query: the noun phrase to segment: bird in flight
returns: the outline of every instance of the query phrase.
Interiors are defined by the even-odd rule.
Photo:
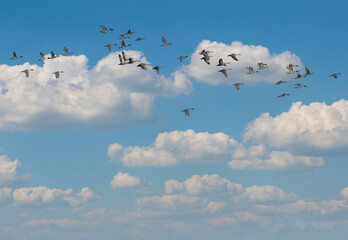
[[[259,71],[254,71],[253,67],[249,66],[250,67],[245,68],[249,70],[250,71],[246,74],[251,74],[256,73]]]
[[[190,116],[190,111],[195,109],[193,108],[190,109],[188,108],[185,109],[181,111],[185,113],[185,116]]]
[[[220,58],[217,66],[226,66],[226,64],[231,64],[229,62],[225,63],[222,58]]]
[[[136,66],[139,67],[143,69],[143,70],[147,70],[146,65],[152,65],[150,64],[141,63]]]
[[[160,45],[164,47],[169,45],[173,43],[168,43],[165,37],[162,36],[162,39],[161,39],[163,43],[164,44]]]
[[[64,53],[65,51],[64,56],[69,56],[67,55],[73,54],[73,52],[69,52],[67,48],[65,46],[63,49]]]
[[[102,28],[100,32],[104,34],[105,33],[107,33],[111,31],[114,31],[114,29],[110,28],[106,28],[105,26],[101,25],[98,26]]]
[[[119,49],[124,48],[126,48],[128,46],[132,46],[130,44],[126,45],[124,40],[122,40],[121,45],[119,48]]]
[[[138,38],[134,41],[141,41],[145,39],[146,38],[139,38],[141,37]]]
[[[261,62],[259,63],[257,63],[259,71],[260,70],[267,68],[269,67],[267,65],[269,64]]]
[[[41,58],[37,61],[42,61],[46,60],[46,59],[43,53],[41,51],[40,54]]]
[[[231,68],[227,69],[224,69],[217,71],[220,72],[226,77],[227,77],[227,70],[233,70]]]
[[[121,34],[119,39],[122,40],[129,38],[131,38],[129,36],[125,36],[125,34]]]
[[[243,83],[236,83],[232,85],[236,86],[236,89],[239,90],[240,89],[240,85],[245,84]]]
[[[117,44],[108,44],[103,47],[107,47],[110,52],[112,47],[113,46],[117,46]]]
[[[302,77],[302,74],[298,73],[297,72],[297,77],[296,75],[295,79],[298,79]]]
[[[181,64],[183,62],[181,61],[185,58],[188,58],[188,56],[181,56],[178,58],[180,61]]]
[[[26,70],[20,72],[26,73],[25,74],[26,78],[30,77],[29,76],[29,72],[34,70],[32,69],[25,69]]]
[[[227,56],[229,56],[236,61],[238,61],[238,60],[237,56],[242,54],[237,54],[233,53],[229,55]]]
[[[296,83],[294,88],[298,89],[304,87],[308,87],[305,85],[301,85],[301,83],[297,83],[297,85]]]
[[[9,59],[11,60],[15,60],[23,57],[24,56],[19,56],[19,58],[14,50],[13,55],[13,57]]]
[[[60,57],[56,55],[55,55],[53,51],[51,51],[51,57],[48,57],[48,59],[54,59]]]
[[[159,75],[159,70],[160,68],[164,68],[166,66],[156,66],[151,69],[155,69]]]
[[[58,71],[51,73],[54,74],[56,79],[60,78],[60,73],[63,73],[63,71]]]
[[[287,74],[291,74],[295,73],[294,68],[294,67],[298,67],[298,65],[294,65],[290,63],[286,68],[290,71],[287,72]],[[298,72],[297,70],[296,72]]]
[[[133,32],[129,29],[125,35],[130,35],[135,33]]]
[[[281,81],[281,80],[277,82],[276,85],[279,85],[283,83],[287,83],[287,81]]]
[[[285,93],[283,94],[282,94],[276,97],[280,98],[283,97],[290,95],[291,94]]]
[[[310,75],[315,74],[311,72],[310,71],[305,65],[305,70],[306,72],[304,76],[305,77],[309,76]]]
[[[340,73],[334,73],[329,76],[332,77],[336,79],[339,77],[337,76],[342,74]]]

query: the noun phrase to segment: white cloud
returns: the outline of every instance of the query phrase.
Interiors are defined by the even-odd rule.
[[[97,195],[87,187],[82,188],[80,192],[74,193],[72,189],[68,189],[64,190],[52,188],[52,189],[42,186],[38,187],[19,188],[13,191],[13,200],[15,205],[30,205],[39,206],[49,204],[49,205],[56,204],[69,204],[73,206],[83,204],[89,201],[94,200],[100,197]]]
[[[79,220],[72,220],[64,218],[65,219],[34,219],[22,224],[24,226],[32,227],[45,226],[56,226],[65,228],[70,227],[75,227],[81,224]]]
[[[176,131],[160,133],[152,145],[145,147],[132,146],[130,147],[124,147],[117,143],[111,144],[108,148],[108,155],[112,163],[113,162],[120,162],[129,167],[154,166],[169,166],[174,165],[180,162],[189,163],[212,163],[223,160],[226,160],[228,156],[238,144],[234,139],[223,133],[216,133],[212,134],[205,132],[197,133],[190,129],[185,131]]]
[[[293,193],[288,194],[281,189],[277,187],[269,185],[265,185],[263,186],[252,186],[245,189],[243,193],[233,198],[236,201],[241,201],[246,200],[251,202],[266,201],[285,201],[292,200],[296,198],[296,195]]]
[[[26,63],[14,66],[0,65],[0,86],[9,91],[0,96],[1,103],[0,110],[0,129],[53,129],[78,127],[79,128],[116,128],[131,124],[153,121],[159,113],[153,105],[155,96],[173,97],[181,93],[188,94],[192,89],[192,85],[183,72],[174,72],[170,78],[159,75],[152,69],[145,71],[136,66],[136,64],[119,65],[119,52],[114,52],[100,60],[93,68],[89,69],[87,57],[83,55],[75,56],[62,56],[56,59],[45,61],[43,67]],[[126,51],[127,56],[147,62],[139,51]],[[28,78],[22,73],[23,69],[34,69]],[[57,81],[51,72],[64,71]]]
[[[125,188],[138,186],[141,182],[140,178],[136,176],[131,176],[127,173],[118,172],[113,178],[113,179],[110,183],[113,189],[121,188]]]
[[[1,155],[0,158],[0,186],[8,186],[20,183],[25,181],[30,177],[28,174],[24,175],[18,175],[17,173],[17,169],[20,165],[20,163],[17,159],[13,161],[12,161],[5,155]]]
[[[265,113],[255,120],[249,123],[243,136],[245,140],[251,140],[266,143],[270,146],[293,149],[301,149],[305,148],[314,150],[335,151],[342,149],[347,149],[348,145],[348,101],[343,99],[328,105],[325,103],[314,102],[308,105],[304,105],[300,102],[293,103],[288,112],[284,112],[272,118],[269,113]]]
[[[341,194],[344,198],[348,199],[348,187],[347,187],[343,189],[342,188]]]
[[[225,216],[213,217],[205,219],[206,222],[214,226],[227,226],[245,222],[254,222],[262,220],[264,218],[255,215],[248,212],[235,212],[233,215],[235,216]]]
[[[288,71],[286,67],[289,63],[298,64],[300,70],[303,66],[298,56],[288,51],[286,51],[280,54],[271,54],[267,48],[262,46],[246,45],[238,41],[234,41],[229,45],[223,43],[213,42],[204,39],[198,46],[191,57],[191,63],[185,66],[184,70],[189,76],[194,78],[198,81],[213,85],[226,84],[230,85],[236,82],[257,82],[264,81],[270,83],[274,83],[278,81],[290,78],[294,78],[294,76],[286,73]],[[245,68],[251,66],[256,70],[258,61],[259,62],[267,63],[269,67],[254,74],[245,74],[249,71]],[[203,49],[213,51],[210,66],[201,59],[202,55],[197,54]],[[226,62],[231,62],[225,67],[217,67],[218,61],[221,57]],[[223,68],[232,68],[232,71],[227,71],[228,77],[224,77],[224,75],[217,71]],[[238,61],[233,60],[232,58],[227,56],[232,53],[237,53],[241,54]]]
[[[183,182],[179,182],[176,180],[168,180],[165,184],[165,192],[167,193],[184,192],[192,195],[196,195],[204,193],[230,192],[238,193],[238,192],[242,191],[242,184],[236,184],[231,182],[227,179],[223,178],[216,174],[210,175],[202,175],[204,176],[195,175]]]
[[[267,155],[264,151],[258,156],[252,148],[249,153],[245,154],[247,159],[235,159],[229,162],[229,166],[233,169],[243,169],[266,170],[296,170],[298,169],[302,171],[305,170],[309,170],[317,167],[321,167],[325,165],[324,161],[322,157],[297,156],[293,156],[291,153],[283,151],[272,151]]]

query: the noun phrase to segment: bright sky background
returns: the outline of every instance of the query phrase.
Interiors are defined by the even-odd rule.
[[[346,1],[216,1],[105,1],[6,1],[0,7],[0,92],[0,194],[0,240],[129,239],[217,239],[221,240],[302,239],[310,240],[345,239],[348,233],[348,72],[346,56],[348,52]],[[126,55],[155,66],[164,66],[157,75],[149,66],[147,72],[133,65],[119,66],[118,46],[109,51],[103,46],[109,43],[121,44],[118,37],[129,29],[135,32],[126,42],[132,45],[124,50]],[[305,65],[315,74],[295,81],[295,74],[286,74],[288,63],[299,64],[298,70],[303,74]],[[40,51],[47,55],[52,51],[61,56],[64,45],[75,54],[39,63]],[[246,67],[263,61],[270,67],[248,76]],[[219,57],[230,63],[227,79],[217,71],[222,68],[216,66]],[[213,51],[210,66],[203,62],[198,52],[204,49]],[[113,32],[101,35],[99,25],[115,28]],[[232,52],[241,53],[237,62],[228,57]],[[14,50],[23,59],[9,60]],[[189,118],[180,110],[194,108]],[[172,45],[161,47],[163,35]],[[57,81],[51,72],[64,71]],[[295,89],[294,83],[303,83],[307,88]],[[28,78],[20,71],[34,69]],[[328,76],[335,72],[343,74],[336,79]],[[239,91],[231,84],[243,82]],[[190,56],[179,63],[179,55]],[[145,41],[135,42],[136,37],[145,37]],[[274,85],[279,80],[288,81],[278,86]],[[283,93],[291,94],[283,98],[276,97]]]

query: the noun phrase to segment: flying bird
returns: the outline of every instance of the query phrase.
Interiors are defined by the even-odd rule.
[[[110,52],[112,48],[112,46],[117,46],[117,44],[108,44],[103,47],[107,47]]]
[[[40,54],[41,58],[37,61],[42,61],[46,60],[45,56],[41,51]]]
[[[51,74],[55,74],[55,78],[58,79],[60,77],[60,73],[63,73],[63,71],[58,71],[54,72]]]
[[[125,35],[130,35],[135,33],[133,32],[129,29]]]
[[[298,73],[297,72],[297,77],[296,75],[295,79],[298,79],[302,77],[302,74]]]
[[[190,110],[194,110],[194,108],[188,109],[190,108],[187,108],[181,111],[185,113],[185,116],[190,116]]]
[[[51,51],[51,57],[48,57],[48,59],[54,59],[60,56],[55,55],[53,51]]]
[[[180,61],[181,64],[183,62],[181,61],[185,58],[188,58],[188,56],[181,56],[178,58]]]
[[[147,70],[146,65],[152,65],[150,64],[140,63],[142,64],[138,64],[137,67],[139,67],[143,69],[143,70]]]
[[[295,73],[294,68],[294,67],[298,67],[298,65],[294,65],[290,63],[286,68],[290,71],[287,72],[287,74],[291,74]],[[297,70],[296,72],[298,72]]]
[[[30,77],[29,76],[29,72],[34,70],[32,69],[25,69],[26,70],[20,72],[26,73],[25,74],[26,78]]]
[[[220,58],[217,66],[226,66],[226,64],[231,64],[229,62],[225,63],[222,58]]]
[[[334,73],[329,76],[332,77],[336,79],[339,77],[337,76],[342,74],[340,73]]]
[[[159,70],[160,68],[164,68],[166,66],[156,66],[151,69],[155,69],[159,75]]]
[[[294,88],[298,89],[304,87],[308,87],[305,85],[301,85],[301,83],[297,83],[297,85],[296,83]]]
[[[200,52],[198,53],[201,55],[208,55],[209,53],[213,53],[213,51],[207,51],[204,49]]]
[[[310,71],[305,65],[305,70],[306,72],[304,76],[305,77],[307,77],[309,75],[315,74],[311,72]]]
[[[125,65],[128,63],[124,61],[122,56],[120,55],[122,54],[118,54],[120,62],[119,65]]]
[[[130,38],[129,36],[125,36],[125,34],[121,34],[119,39],[121,40],[125,39]]]
[[[14,50],[13,55],[13,57],[9,59],[11,60],[15,60],[23,57],[24,56],[19,56],[19,58]]]
[[[250,67],[245,68],[249,70],[250,71],[246,74],[251,74],[256,73],[259,71],[254,71],[253,67],[249,66]]]
[[[280,98],[283,97],[290,95],[291,94],[285,93],[283,94],[282,94],[276,97]]]
[[[139,38],[141,37],[138,38],[134,41],[141,41],[145,39],[146,38]]]
[[[267,68],[269,67],[267,65],[269,64],[261,62],[259,63],[257,63],[259,71],[260,70]]]
[[[281,80],[277,82],[276,85],[279,85],[283,83],[287,83],[287,81],[281,81]]]
[[[73,52],[69,52],[67,48],[65,46],[63,49],[64,53],[65,51],[64,56],[69,56],[67,55],[73,54]]]
[[[167,42],[166,38],[162,36],[162,39],[161,39],[163,43],[164,44],[160,45],[164,47],[169,45],[173,43],[167,43]]]
[[[242,54],[237,54],[233,53],[229,55],[226,56],[229,56],[236,61],[238,61],[238,60],[237,56]]]
[[[224,69],[217,71],[223,73],[224,76],[227,77],[227,70],[233,70],[230,68],[228,69]]]
[[[124,48],[126,48],[128,46],[132,46],[130,44],[126,45],[124,40],[122,40],[121,45],[119,48],[119,49]]]
[[[232,85],[236,86],[236,89],[239,90],[240,89],[240,85],[245,84],[243,83],[236,83]]]
[[[111,31],[114,31],[114,29],[110,28],[106,28],[105,26],[101,25],[98,26],[102,28],[100,32],[104,34],[105,33],[107,33]]]

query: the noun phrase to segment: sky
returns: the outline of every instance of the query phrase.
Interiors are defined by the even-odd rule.
[[[79,1],[6,1],[0,7],[0,90],[0,239],[8,240],[125,239],[217,239],[221,240],[298,239],[346,239],[348,232],[348,87],[346,58],[348,35],[346,30],[348,2],[342,1],[220,1],[214,4],[210,1]],[[285,68],[291,63],[297,65],[294,69],[304,76],[306,65],[314,74],[298,79]],[[125,40],[130,47],[121,50],[119,36],[129,30],[136,32]],[[119,55],[123,50],[127,57],[140,61],[133,64],[119,65]],[[251,66],[257,71],[257,62],[267,63],[268,67],[249,75],[246,67]],[[201,59],[203,49],[211,52],[210,66]],[[41,51],[48,58],[51,51],[60,57],[39,62]],[[102,35],[99,24],[115,30]],[[227,63],[226,67],[216,67],[220,58]],[[140,63],[149,63],[146,71],[136,66]],[[162,48],[162,35],[171,45]],[[237,61],[227,56],[232,53],[240,54]],[[13,50],[22,58],[11,60]],[[63,47],[74,53],[64,57]],[[181,110],[194,108],[187,117]],[[307,86],[299,89],[293,88],[297,82]],[[227,68],[227,78],[217,71]],[[157,75],[153,66],[164,66]],[[110,51],[103,46],[116,43]],[[24,69],[33,69],[26,78]],[[57,80],[54,71],[63,71]],[[341,73],[337,79],[329,76],[334,73]],[[180,63],[178,56],[189,56]],[[232,84],[243,83],[239,90]],[[139,37],[145,37],[143,41],[134,41]],[[290,95],[278,98],[283,92]],[[275,85],[280,80],[287,83]]]

